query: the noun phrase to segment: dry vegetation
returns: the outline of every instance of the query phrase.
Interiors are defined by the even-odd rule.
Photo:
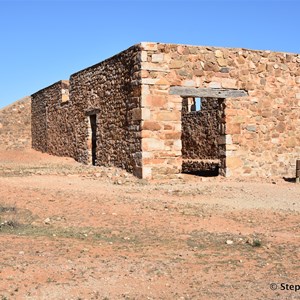
[[[270,290],[270,283],[300,284],[299,278],[300,186],[282,179],[262,181],[242,181],[219,178],[203,178],[187,176],[182,181],[146,182],[134,178],[123,171],[112,168],[108,169],[83,166],[69,159],[53,157],[30,150],[18,151],[4,151],[0,153],[0,249],[1,253],[0,270],[0,299],[203,299],[300,299],[300,291],[276,290]]]

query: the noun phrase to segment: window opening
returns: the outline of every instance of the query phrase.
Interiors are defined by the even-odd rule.
[[[202,105],[202,99],[198,97],[192,97],[194,98],[190,98],[188,102],[188,112],[194,112],[201,111]]]
[[[201,109],[201,105],[202,103],[201,98],[196,98],[194,99],[195,107],[195,111],[200,111]]]

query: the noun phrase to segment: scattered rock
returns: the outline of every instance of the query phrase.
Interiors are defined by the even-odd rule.
[[[44,224],[49,225],[50,225],[51,221],[51,219],[50,218],[46,218],[44,221]]]
[[[246,243],[252,246],[253,247],[260,247],[262,244],[261,240],[256,238],[253,238],[249,237],[246,241]]]
[[[234,242],[231,240],[226,240],[226,244],[228,245],[232,245]]]
[[[246,241],[246,243],[252,245],[253,243],[253,238],[249,237]]]

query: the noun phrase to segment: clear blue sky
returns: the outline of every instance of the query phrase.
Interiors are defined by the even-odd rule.
[[[198,45],[205,45],[231,47],[238,47],[300,53],[300,0],[262,0],[258,1],[244,0],[235,1],[219,0],[204,1],[198,0],[138,0],[133,1],[123,0],[98,1],[80,0],[38,0],[34,1],[20,0],[0,0],[0,75],[0,108],[53,83],[61,79],[68,79],[71,74],[111,56],[141,41],[149,41]]]

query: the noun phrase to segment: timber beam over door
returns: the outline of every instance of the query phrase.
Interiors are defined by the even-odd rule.
[[[248,93],[244,90],[227,89],[207,88],[195,88],[176,86],[174,86],[170,88],[170,93],[168,94],[175,95],[179,95],[182,97],[197,97],[202,98],[200,97],[206,98],[204,97],[211,98],[235,98],[248,96]]]

